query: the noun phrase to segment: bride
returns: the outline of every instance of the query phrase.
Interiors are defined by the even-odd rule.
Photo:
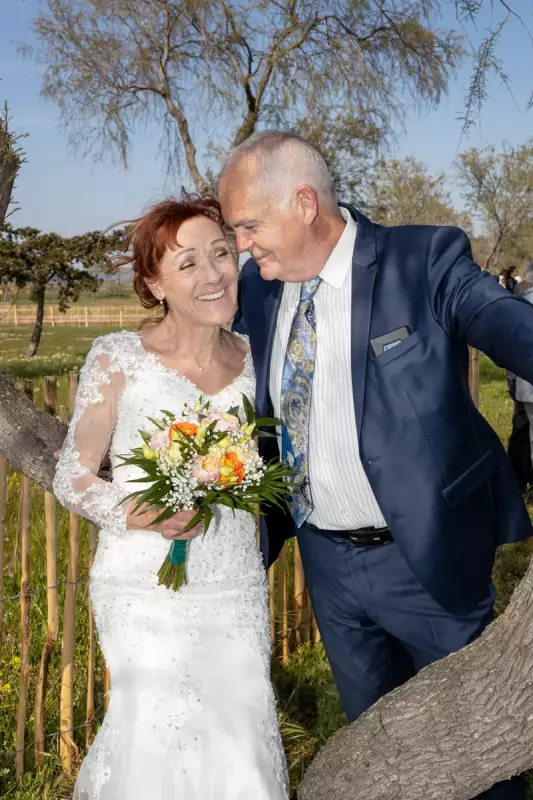
[[[223,411],[241,403],[243,393],[252,399],[256,385],[247,340],[222,328],[235,316],[238,269],[222,232],[219,206],[213,199],[160,202],[135,224],[132,238],[134,287],[144,307],[162,306],[162,320],[141,333],[123,331],[96,339],[81,372],[75,409],[57,468],[53,491],[64,506],[100,526],[99,546],[91,573],[91,596],[102,650],[111,673],[112,689],[108,711],[92,747],[81,766],[74,794],[74,800],[287,800],[286,770],[270,678],[270,645],[265,572],[257,546],[254,517],[246,513],[218,507],[206,536],[196,536],[198,529],[179,535],[193,514],[184,511],[155,526],[155,512],[135,513],[119,502],[137,487],[135,466],[114,469],[112,484],[96,477],[108,449],[115,468],[119,457],[138,444],[139,431],[148,418],[167,408],[180,413],[184,403],[194,404],[201,394],[210,399],[212,409]],[[173,538],[190,538],[187,564],[188,584],[176,593],[158,584],[157,574]]]

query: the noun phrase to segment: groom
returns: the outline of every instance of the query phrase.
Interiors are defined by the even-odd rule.
[[[533,383],[533,307],[509,293],[473,262],[468,239],[460,229],[423,226],[381,228],[350,206],[337,204],[332,177],[317,150],[293,134],[271,132],[255,135],[233,151],[220,180],[220,198],[225,219],[234,228],[238,251],[252,254],[242,270],[236,330],[249,334],[257,380],[257,414],[274,415],[284,421],[279,450],[276,439],[263,440],[263,456],[285,458],[297,471],[302,487],[292,504],[292,519],[270,510],[262,521],[261,542],[267,564],[274,562],[285,539],[297,535],[313,607],[346,713],[350,721],[418,670],[473,641],[491,620],[494,593],[490,578],[496,546],[533,535],[521,494],[500,440],[471,402],[468,386],[468,344],[485,351],[493,360]],[[482,796],[500,800],[523,797],[520,778],[495,787]]]

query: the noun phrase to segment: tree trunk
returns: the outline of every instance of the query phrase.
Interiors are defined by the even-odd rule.
[[[482,636],[466,648],[424,669],[409,682],[383,698],[355,722],[335,734],[321,750],[308,770],[298,792],[299,800],[410,800],[468,800],[499,782],[533,767],[533,562],[513,596],[506,612],[490,625]]]
[[[355,722],[335,734],[320,751],[305,775],[298,794],[299,800],[468,800],[496,783],[533,767],[533,562],[504,614],[491,624],[480,638],[466,648],[426,668],[410,681],[382,699]],[[66,427],[53,417],[39,410],[0,373],[0,455],[43,488],[50,490],[56,462],[54,453],[61,445]]]
[[[33,357],[37,352],[40,343],[42,332],[44,314],[46,285],[42,284],[38,284],[36,288],[36,300],[37,306],[36,315],[36,319],[27,353],[27,355]]]
[[[0,452],[14,468],[29,477],[42,488],[51,491],[56,461],[53,453],[60,449],[66,433],[66,426],[58,419],[37,408],[24,394],[15,388],[10,379],[0,373]]]
[[[16,171],[15,167],[10,158],[10,154],[4,155],[3,152],[0,156],[0,226],[3,224],[11,199],[15,179]]]
[[[21,164],[21,155],[14,150],[13,137],[10,133],[8,124],[7,107],[2,118],[0,116],[0,226],[3,225],[12,196],[15,179]]]

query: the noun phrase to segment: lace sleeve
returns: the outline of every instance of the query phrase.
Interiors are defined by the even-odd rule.
[[[118,503],[128,492],[122,487],[99,478],[98,473],[103,459],[107,452],[115,425],[118,401],[125,384],[125,376],[119,364],[116,343],[107,343],[104,337],[95,341],[80,374],[80,380],[77,392],[74,411],[56,470],[53,488],[56,496],[63,506],[89,520],[101,528],[112,529],[114,533],[126,532],[126,509]]]

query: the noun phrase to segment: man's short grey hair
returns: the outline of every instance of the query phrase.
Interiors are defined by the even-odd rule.
[[[238,164],[243,158],[251,156],[257,161],[259,177],[270,195],[275,197],[281,207],[289,208],[295,187],[308,185],[315,189],[320,203],[332,209],[337,207],[336,195],[334,181],[323,157],[317,149],[303,138],[295,133],[279,131],[268,131],[254,134],[230,152],[224,171]]]

